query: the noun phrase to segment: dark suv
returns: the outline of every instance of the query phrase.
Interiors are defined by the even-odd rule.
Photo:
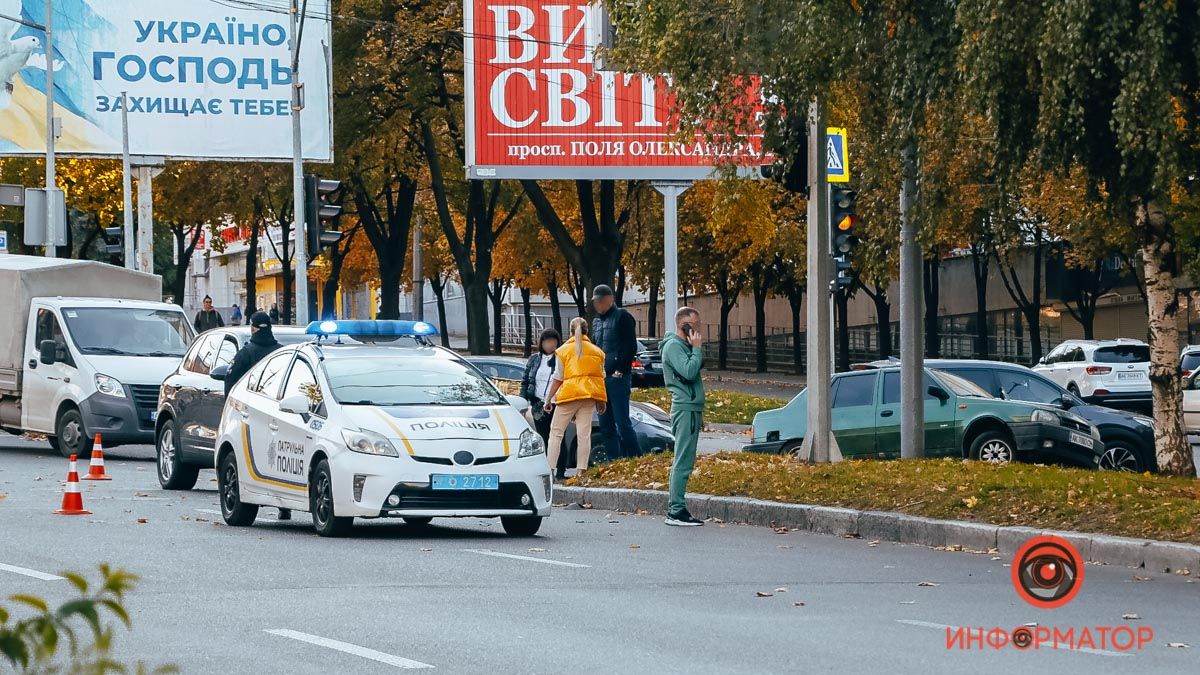
[[[974,383],[997,397],[1055,405],[1079,415],[1098,428],[1106,448],[1100,459],[1100,469],[1135,471],[1155,471],[1157,467],[1154,445],[1153,421],[1149,417],[1087,403],[1057,384],[1026,367],[1009,363],[978,360],[926,359],[926,367],[951,373]]]
[[[197,337],[175,371],[164,380],[159,391],[155,437],[159,483],[165,489],[187,490],[195,486],[200,468],[212,468],[214,463],[214,445],[225,401],[223,378],[234,356],[250,336],[250,327],[216,328]],[[292,344],[313,339],[299,327],[278,326],[273,329],[276,339],[283,344]]]

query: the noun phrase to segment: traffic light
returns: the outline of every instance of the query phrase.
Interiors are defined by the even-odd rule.
[[[343,208],[333,202],[334,194],[340,190],[341,185],[340,181],[323,179],[310,175],[305,175],[305,220],[308,257],[310,261],[320,254],[323,248],[335,246],[341,239],[343,234],[335,229]]]
[[[109,255],[115,257],[124,255],[124,231],[123,227],[104,227],[105,252]]]
[[[847,187],[834,186],[831,190],[830,214],[831,218],[833,255],[835,263],[835,270],[834,282],[837,289],[846,289],[852,285],[854,277],[852,262],[852,254],[859,241],[856,233],[859,217],[856,213],[857,192]]]

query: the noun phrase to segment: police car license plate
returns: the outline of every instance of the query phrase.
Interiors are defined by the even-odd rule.
[[[431,479],[431,489],[436,490],[499,490],[499,476],[495,474],[466,474],[462,475],[446,474],[432,474]]]
[[[1094,447],[1094,440],[1093,438],[1076,433],[1070,433],[1069,438],[1070,442],[1091,449]]]

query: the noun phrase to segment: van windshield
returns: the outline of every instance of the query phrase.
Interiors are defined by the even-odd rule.
[[[70,335],[79,351],[86,355],[183,357],[193,336],[192,330],[184,314],[178,311],[120,307],[88,307],[84,308],[63,308],[62,313]]]

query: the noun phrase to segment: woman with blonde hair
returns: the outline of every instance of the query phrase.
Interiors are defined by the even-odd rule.
[[[552,470],[556,467],[566,429],[573,421],[576,427],[577,449],[577,468],[566,472],[567,478],[587,470],[591,447],[591,432],[593,415],[597,410],[603,414],[607,404],[604,367],[605,353],[588,339],[589,325],[586,319],[579,317],[570,322],[570,338],[555,351],[557,362],[544,407],[547,412],[554,411],[550,429],[548,461]]]

